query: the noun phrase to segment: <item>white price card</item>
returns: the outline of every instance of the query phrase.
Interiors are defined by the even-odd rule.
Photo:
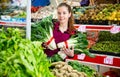
[[[84,25],[80,25],[78,29],[78,31],[82,32],[86,32],[86,26]]]
[[[115,57],[111,56],[106,56],[108,57],[104,58],[104,63],[107,64],[113,64],[113,58]]]
[[[86,55],[82,53],[83,54],[78,55],[78,59],[83,60],[84,60]]]
[[[118,26],[113,26],[110,31],[110,32],[116,34],[114,33],[119,33],[120,31],[120,27]]]

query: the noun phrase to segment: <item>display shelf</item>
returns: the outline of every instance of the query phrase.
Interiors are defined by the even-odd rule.
[[[91,30],[104,31],[109,31],[115,26],[113,25],[86,25],[78,24],[74,24],[75,28],[77,28],[77,29],[81,26],[86,26],[86,30]],[[119,29],[118,29],[120,33],[120,27],[120,26],[117,26]]]
[[[26,22],[17,22],[5,21],[1,21],[0,19],[0,25],[4,25],[11,26],[26,26]]]
[[[93,54],[96,56],[94,57],[93,58],[86,55],[83,56],[83,54],[75,54],[73,58],[68,57],[67,56],[66,61],[69,60],[76,60],[80,61],[84,63],[88,63],[91,64],[104,66],[116,68],[120,69],[120,57],[111,56],[107,55],[103,55]]]
[[[26,28],[26,38],[31,39],[31,0],[25,0],[27,1],[21,0],[13,0],[9,1],[1,1],[0,5],[3,7],[0,7],[0,25],[3,25],[4,28],[4,25],[10,27],[8,26],[23,27],[25,26]],[[2,5],[5,4],[7,5]]]
[[[118,52],[112,52],[102,51],[94,50],[90,49],[89,51],[92,53],[97,54],[109,55],[113,56],[120,57],[120,53]]]
[[[66,61],[69,60],[77,60],[83,63],[91,64],[100,66],[104,66],[109,67],[116,68],[120,69],[120,57],[118,56],[120,56],[118,53],[117,56],[115,56],[107,54],[101,54],[101,51],[100,54],[96,53],[91,53],[95,55],[95,57],[93,58],[88,56],[84,54],[85,55],[81,54],[75,54],[73,58],[68,57],[67,56]],[[112,33],[119,33],[120,31],[120,26],[116,25],[118,26],[114,25],[88,25],[78,24],[74,24],[75,28],[79,31],[84,32],[86,32],[90,30],[91,32],[91,30],[95,31],[93,30],[98,31],[110,31]]]

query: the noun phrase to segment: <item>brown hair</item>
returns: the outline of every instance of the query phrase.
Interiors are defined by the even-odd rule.
[[[76,31],[76,30],[73,24],[74,24],[74,19],[72,10],[70,6],[71,5],[69,5],[66,3],[62,3],[60,4],[59,4],[57,8],[64,6],[68,8],[68,12],[72,14],[71,15],[68,21],[68,31],[70,34],[74,34],[72,33]]]

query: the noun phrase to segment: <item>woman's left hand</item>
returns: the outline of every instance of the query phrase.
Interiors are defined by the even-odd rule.
[[[74,47],[70,48],[63,47],[62,49],[64,53],[68,56],[73,57],[74,55]]]

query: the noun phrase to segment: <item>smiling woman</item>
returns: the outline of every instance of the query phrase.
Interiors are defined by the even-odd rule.
[[[66,29],[64,28],[68,29],[69,34],[70,33],[75,30],[74,25],[73,27],[74,21],[74,20],[71,8],[68,4],[64,3],[61,3],[57,8],[58,20],[60,23],[59,29],[60,28]]]
[[[54,22],[53,36],[55,40],[56,45],[61,42],[63,42],[69,39],[71,36],[72,35],[74,34],[76,30],[73,25],[74,21],[71,8],[68,4],[64,3],[62,3],[58,5],[57,10],[58,21],[56,22]],[[57,47],[58,48],[54,50],[50,50],[49,47],[48,49],[46,43],[43,44],[43,45],[46,49],[45,48],[45,52],[49,58],[50,57],[51,57],[55,55],[59,52],[62,51],[62,53],[66,54],[68,56],[73,57],[74,55],[74,47],[70,48],[67,48],[65,47],[61,49]]]

